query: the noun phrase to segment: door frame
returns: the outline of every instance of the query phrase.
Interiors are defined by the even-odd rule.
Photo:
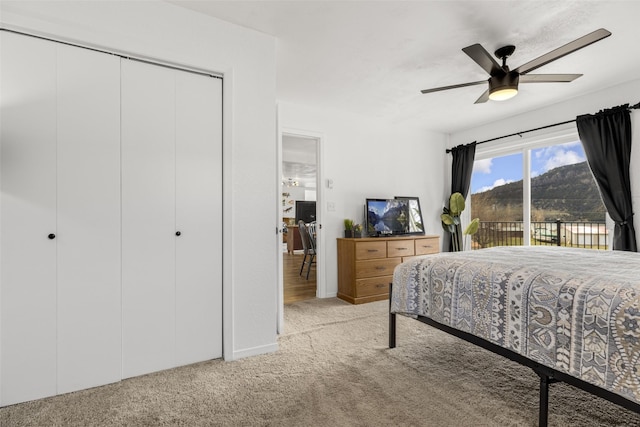
[[[282,177],[282,139],[284,135],[300,138],[316,140],[316,221],[318,225],[317,233],[316,282],[316,298],[327,298],[325,270],[325,234],[322,228],[324,213],[324,208],[325,189],[323,185],[324,179],[324,152],[325,138],[324,134],[319,132],[285,127],[281,127],[278,119],[277,134],[277,180],[278,196],[275,200],[278,214],[278,228],[277,251],[278,287],[277,291],[278,309],[277,330],[279,335],[284,332],[284,322],[283,273],[282,269],[283,261],[283,254],[281,249],[282,241],[282,214],[281,195],[283,190]]]

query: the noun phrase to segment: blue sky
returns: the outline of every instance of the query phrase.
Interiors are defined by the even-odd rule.
[[[482,192],[507,183],[522,180],[522,153],[507,156],[475,161],[471,184],[471,193]],[[566,143],[532,150],[531,157],[531,176],[535,177],[557,167],[572,164],[583,162],[586,158],[580,141]]]

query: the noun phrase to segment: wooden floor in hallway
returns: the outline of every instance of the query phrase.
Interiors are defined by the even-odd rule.
[[[312,264],[308,281],[306,277],[307,266],[306,265],[302,275],[299,274],[304,254],[297,252],[292,254],[288,253],[283,253],[283,281],[284,295],[283,300],[286,305],[298,301],[316,298],[316,263]]]

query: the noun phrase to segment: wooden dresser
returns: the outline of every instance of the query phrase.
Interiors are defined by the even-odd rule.
[[[398,264],[415,256],[436,253],[440,251],[439,236],[427,235],[380,238],[337,238],[338,274],[338,298],[354,304],[358,304],[381,300],[388,298],[389,284],[392,280],[393,271]]]

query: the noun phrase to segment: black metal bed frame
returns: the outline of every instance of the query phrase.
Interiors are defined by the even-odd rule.
[[[562,382],[566,383],[640,414],[640,404],[625,398],[617,394],[560,371],[548,367],[533,361],[518,353],[495,344],[472,334],[456,329],[423,316],[418,316],[417,320],[436,328],[456,337],[514,361],[532,369],[540,378],[538,427],[548,427],[548,401],[549,385],[556,382]],[[396,348],[396,314],[389,311],[389,348]],[[389,304],[391,307],[392,284],[390,284],[390,295]]]

